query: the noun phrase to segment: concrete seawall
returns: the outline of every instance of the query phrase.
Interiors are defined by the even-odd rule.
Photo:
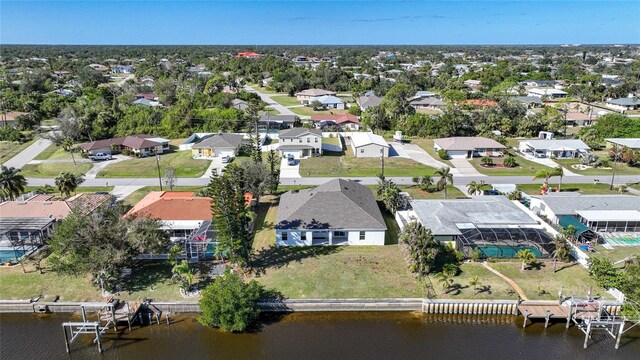
[[[383,311],[423,312],[429,314],[459,314],[482,315],[518,315],[518,300],[462,300],[442,299],[396,298],[394,299],[298,299],[268,302],[262,302],[258,304],[261,310],[267,312],[303,312],[366,311],[370,312]],[[5,301],[0,301],[0,313],[70,313],[79,312],[83,305],[88,312],[94,312],[100,310],[105,304],[101,302],[31,302],[27,300]],[[148,306],[150,311],[165,313],[200,313],[198,302],[150,302]],[[614,315],[620,310],[620,303],[605,303],[603,308]],[[527,301],[526,304],[549,304],[558,302],[546,301]]]

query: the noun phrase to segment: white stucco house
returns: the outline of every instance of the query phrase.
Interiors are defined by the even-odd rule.
[[[303,105],[307,105],[314,101],[310,99],[325,96],[335,96],[337,92],[321,89],[306,89],[295,94],[296,98]]]
[[[225,133],[218,133],[216,134],[208,134],[201,137],[196,137],[192,141],[196,142],[191,146],[192,156],[194,158],[201,158],[210,159],[216,157],[223,157],[227,156],[232,157],[236,156],[243,142],[244,135]]]
[[[379,158],[380,156],[387,157],[389,156],[389,145],[382,136],[367,132],[353,132],[350,136],[350,144],[355,158],[375,157]]]
[[[520,141],[519,147],[519,151],[526,154],[531,154],[536,157],[575,158],[590,151],[590,147],[582,141],[578,139],[559,140],[555,139],[546,140],[540,139],[534,139],[532,140],[528,140]]]
[[[606,107],[617,111],[624,112],[630,110],[640,109],[640,98],[634,97],[629,97],[625,98],[611,99],[606,101]]]
[[[281,130],[278,135],[279,141],[278,149],[282,157],[285,158],[292,156],[296,159],[302,159],[323,154],[322,153],[322,133],[320,129],[300,128],[293,128],[289,129]]]
[[[555,99],[566,98],[568,94],[567,92],[553,88],[533,88],[528,90],[527,91],[527,96],[533,96],[538,97],[542,99],[546,99],[550,100]]]
[[[354,181],[342,179],[334,179],[316,188],[296,191],[289,191],[281,196],[275,227],[276,231],[276,246],[349,245],[385,245],[386,224],[372,192],[369,188]]]
[[[342,110],[345,108],[344,103],[341,99],[335,96],[329,95],[314,97],[309,100],[308,105],[310,105],[316,101],[323,105],[321,106],[326,109],[338,109]]]
[[[507,147],[492,139],[481,137],[452,137],[448,138],[434,139],[434,151],[437,153],[440,149],[444,149],[448,154],[450,158],[468,158],[490,156],[503,156],[503,151]]]

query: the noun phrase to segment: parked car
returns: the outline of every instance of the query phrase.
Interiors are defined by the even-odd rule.
[[[294,166],[296,165],[296,161],[293,155],[288,155],[287,160],[288,165],[290,166]]]
[[[232,160],[231,156],[227,155],[228,156],[223,156],[222,158],[222,162],[223,164],[227,164],[231,162]]]
[[[111,154],[101,153],[97,153],[94,155],[89,156],[89,158],[93,161],[99,161],[108,160],[112,160],[112,156]]]

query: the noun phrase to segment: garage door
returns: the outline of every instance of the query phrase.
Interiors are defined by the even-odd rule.
[[[215,152],[215,156],[218,157],[230,156],[233,157],[233,151],[231,150],[216,150]]]
[[[291,155],[296,159],[300,159],[300,151],[283,151],[282,154],[283,154],[283,158],[288,158],[290,154]]]

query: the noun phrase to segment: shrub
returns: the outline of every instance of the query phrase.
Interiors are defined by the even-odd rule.
[[[489,166],[493,165],[493,159],[489,157],[486,156],[481,158],[481,163],[485,166]]]
[[[510,155],[506,157],[503,162],[504,166],[507,167],[512,168],[517,166],[516,158],[514,156]]]
[[[226,331],[240,332],[246,330],[257,318],[260,312],[257,304],[262,292],[262,288],[255,280],[245,283],[240,276],[228,271],[223,276],[218,277],[209,285],[203,290],[201,299],[199,304],[203,314],[197,319],[202,325],[217,327]]]
[[[447,151],[441,148],[441,149],[438,150],[437,153],[440,158],[444,160],[448,160],[450,159],[449,155]]]
[[[470,251],[470,257],[473,261],[477,262],[478,261],[482,258],[482,254],[480,250],[476,248]]]

